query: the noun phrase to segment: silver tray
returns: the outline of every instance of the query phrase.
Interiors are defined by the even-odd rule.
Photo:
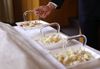
[[[49,53],[53,56],[54,56],[56,60],[57,60],[55,56],[55,55],[60,54],[64,54],[66,51],[71,50],[75,52],[80,49],[84,50],[82,51],[86,51],[89,52],[92,56],[94,58],[88,61],[86,61],[79,63],[71,65],[63,65],[67,68],[72,68],[73,67],[74,69],[75,65],[77,67],[80,65],[85,64],[90,62],[93,63],[93,61],[100,59],[100,54],[98,54],[85,46],[84,46],[81,44],[77,44],[77,41],[76,44],[74,42],[73,44],[74,40],[72,43],[72,45],[71,46],[64,48],[60,48],[49,50]]]
[[[36,20],[32,21],[27,21],[15,23],[17,24],[17,26],[21,27],[26,30],[37,29],[41,28],[45,25],[48,25],[43,23],[43,22],[40,21],[42,20]],[[31,25],[24,26],[24,24],[32,24],[33,22],[34,26],[29,26]]]
[[[61,44],[64,44],[64,41],[65,37],[62,37],[62,34],[59,34],[60,38],[59,36],[60,40],[56,43],[47,43],[43,42],[42,38],[43,40],[44,37],[43,36],[39,36],[39,37],[34,40],[44,48],[47,49],[53,49],[61,47],[61,45],[64,46]],[[55,32],[53,33],[49,33],[45,34],[48,35],[48,36],[53,34],[57,34]],[[66,37],[67,39],[67,36]]]

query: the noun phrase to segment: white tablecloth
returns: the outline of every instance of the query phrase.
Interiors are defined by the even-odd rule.
[[[65,69],[65,67],[59,63],[58,62],[58,61],[53,58],[49,53],[40,46],[38,45],[34,42],[31,43],[29,40],[25,39],[26,38],[22,35],[12,27],[10,25],[4,24],[0,22],[0,69]]]

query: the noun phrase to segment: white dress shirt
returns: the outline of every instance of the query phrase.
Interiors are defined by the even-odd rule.
[[[50,2],[46,5],[48,5],[52,4],[56,9],[58,7],[57,4],[53,3],[54,2]]]

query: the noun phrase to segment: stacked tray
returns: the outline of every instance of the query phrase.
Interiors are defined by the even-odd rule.
[[[46,32],[44,34],[43,28],[48,27],[53,28],[49,26],[53,25],[51,24],[45,23],[45,26],[43,25],[44,23],[43,24],[40,20],[41,26],[36,27],[38,30],[39,28],[39,33],[38,33],[39,35],[34,36],[35,33],[36,35],[36,31],[33,35],[32,33],[33,36],[30,37],[32,37],[31,40],[34,40],[37,44],[41,46],[45,49],[48,50],[49,54],[51,54],[55,59],[56,60],[57,60],[61,63],[67,68],[72,68],[74,66],[79,66],[81,64],[91,62],[94,60],[96,60],[100,58],[100,55],[88,48],[87,48],[85,44],[86,44],[86,37],[83,36],[85,35],[80,35],[72,36],[70,37],[63,34],[57,30],[57,31],[54,29],[50,29],[50,31],[47,30],[49,29],[45,29]],[[78,41],[74,39],[76,38],[81,38],[79,37],[84,37],[85,41],[84,40],[84,44],[83,44]],[[18,24],[16,25],[20,26],[22,25]],[[34,28],[30,28],[33,29],[34,32]],[[42,29],[42,33],[41,31]]]
[[[59,32],[58,33],[56,32],[49,32],[51,33],[45,32],[45,35],[42,31],[42,33],[36,40],[37,43],[45,49],[47,49],[52,56],[61,63],[67,68],[72,68],[73,66],[77,66],[81,64],[90,62],[94,60],[96,60],[100,58],[100,55],[98,54],[97,54],[91,50],[87,48],[86,47],[86,41],[87,41],[85,36],[81,34],[81,35],[72,36],[70,37],[66,36]],[[84,44],[81,44],[74,39],[77,38],[81,38],[79,37],[84,37],[85,41],[84,40]]]

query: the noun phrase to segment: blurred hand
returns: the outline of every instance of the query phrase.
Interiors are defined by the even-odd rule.
[[[50,16],[50,14],[55,8],[55,7],[49,4],[50,5],[41,6],[37,8],[33,11],[36,13],[34,14],[40,17],[41,18],[46,18],[49,14]]]

